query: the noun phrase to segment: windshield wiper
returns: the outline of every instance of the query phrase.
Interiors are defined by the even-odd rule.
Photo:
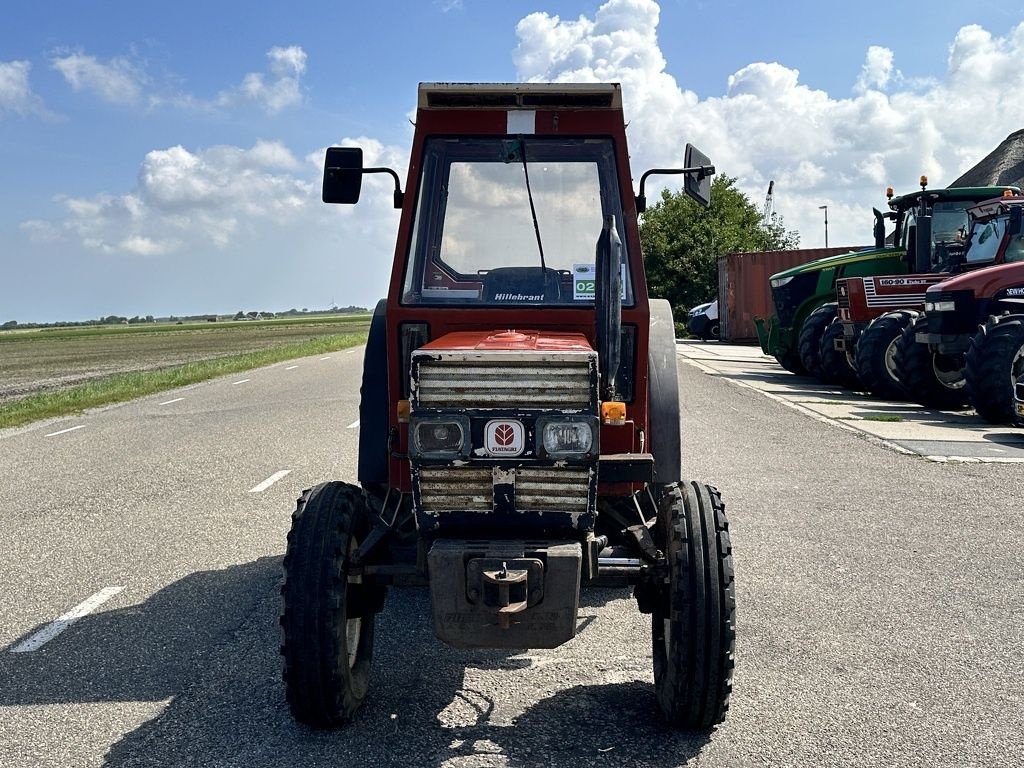
[[[542,270],[546,273],[546,266],[541,235],[529,178],[528,168],[526,154],[526,147],[525,140],[520,138],[521,157],[530,207],[541,263]]]

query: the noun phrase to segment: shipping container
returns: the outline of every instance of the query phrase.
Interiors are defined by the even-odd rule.
[[[789,268],[828,256],[845,253],[869,246],[842,247],[754,252],[739,252],[729,253],[718,257],[718,296],[721,340],[736,343],[756,342],[757,338],[754,317],[767,318],[774,313],[769,282],[771,275]]]

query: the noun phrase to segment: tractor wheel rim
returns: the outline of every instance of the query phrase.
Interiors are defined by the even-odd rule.
[[[948,356],[935,353],[932,356],[932,368],[935,378],[941,386],[947,389],[956,391],[964,388],[966,381],[962,367],[957,365],[955,359]]]
[[[345,635],[348,666],[350,670],[356,665],[359,649],[359,645],[362,627],[362,617],[348,618],[346,609]],[[349,559],[358,550],[359,544],[353,535],[349,539]],[[347,584],[362,584],[361,576],[348,575]]]
[[[1013,391],[1017,380],[1024,372],[1024,343],[1018,349],[1012,359],[1010,367],[1011,391]]]
[[[353,669],[357,661],[361,628],[362,618],[349,618],[346,623],[346,641],[348,664],[349,669]]]
[[[884,355],[884,365],[887,375],[895,382],[899,382],[899,378],[897,374],[897,370],[895,364],[895,354],[898,338],[891,341],[886,348]]]

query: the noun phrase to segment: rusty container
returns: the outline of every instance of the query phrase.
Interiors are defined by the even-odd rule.
[[[756,342],[757,335],[754,323],[754,317],[766,318],[774,314],[769,278],[775,273],[828,256],[840,254],[859,249],[865,246],[841,247],[755,252],[734,252],[718,256],[718,296],[721,340],[733,343],[745,343]]]

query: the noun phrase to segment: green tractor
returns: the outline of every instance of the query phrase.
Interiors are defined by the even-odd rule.
[[[821,376],[820,344],[823,335],[838,314],[835,293],[836,281],[842,278],[905,274],[911,271],[913,256],[909,262],[906,254],[915,252],[917,212],[922,209],[922,202],[927,201],[933,220],[941,221],[943,228],[959,229],[968,227],[967,209],[976,203],[1001,195],[1005,187],[975,187],[927,189],[927,177],[921,176],[921,190],[893,198],[891,187],[887,191],[890,211],[883,213],[874,208],[874,247],[823,258],[776,273],[770,279],[775,314],[768,319],[755,319],[760,345],[765,353],[773,356],[786,369],[794,373]],[[891,245],[886,244],[885,219],[895,222]]]

